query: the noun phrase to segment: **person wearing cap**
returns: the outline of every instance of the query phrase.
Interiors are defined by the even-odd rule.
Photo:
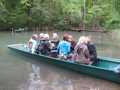
[[[38,36],[37,34],[33,34],[29,41],[28,42],[28,46],[29,50],[31,53],[35,53],[36,48],[37,44]]]
[[[63,39],[63,40],[59,42],[57,49],[58,49],[59,57],[65,59],[66,59],[68,54],[70,53],[70,49],[71,45],[68,41],[68,34],[64,34]]]

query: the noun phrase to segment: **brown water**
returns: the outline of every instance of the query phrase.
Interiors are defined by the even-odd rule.
[[[41,62],[18,54],[9,50],[7,47],[8,44],[19,43],[25,43],[30,38],[31,34],[36,33],[34,32],[28,32],[16,33],[4,32],[0,32],[0,90],[120,90],[120,85],[115,83],[104,80],[98,79],[78,73],[71,71],[65,70],[62,68],[61,68],[44,63]],[[99,56],[106,56],[111,57],[120,58],[120,53],[119,55],[120,49],[120,32],[116,31],[115,32],[107,33],[103,34],[105,33],[86,32],[88,33],[82,32],[67,32],[74,36],[76,40],[81,35],[87,35],[91,36],[94,43],[96,44],[97,48],[98,52],[97,50]],[[60,32],[56,31],[59,33],[60,37],[62,37],[63,33],[66,33],[64,31]],[[49,33],[51,36],[53,31],[49,31]],[[48,31],[44,31],[44,32],[48,32]]]

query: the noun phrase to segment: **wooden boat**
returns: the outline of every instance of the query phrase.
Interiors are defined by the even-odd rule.
[[[54,58],[47,56],[35,54],[30,53],[26,47],[25,48],[25,44],[15,44],[11,45],[8,45],[8,49],[9,48],[17,52],[18,53],[20,53],[26,56],[28,56],[28,58],[35,58],[41,61],[43,61],[49,63],[54,64],[58,66],[62,66],[61,67],[76,71],[84,74],[89,75],[100,78],[112,81],[118,83],[120,83],[120,74],[118,74],[114,72],[114,68],[118,66],[119,64],[120,66],[120,60],[118,59],[111,58],[105,57],[98,57],[99,63],[98,63],[95,65],[90,65],[80,64],[69,61],[61,60],[57,58]]]

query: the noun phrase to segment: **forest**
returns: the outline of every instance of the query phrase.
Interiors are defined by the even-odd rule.
[[[115,29],[120,28],[120,0],[0,0],[0,30],[9,30],[12,28],[24,28],[26,27],[30,29],[54,29],[65,30],[76,29],[80,29],[87,30],[85,29],[94,30],[92,29],[99,30],[97,29],[111,30]]]

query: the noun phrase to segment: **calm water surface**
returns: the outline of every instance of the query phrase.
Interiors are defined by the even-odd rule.
[[[104,80],[98,79],[84,75],[74,72],[66,70],[65,70],[62,68],[58,68],[58,67],[47,64],[18,54],[9,50],[7,47],[8,44],[19,43],[26,43],[27,41],[34,32],[11,33],[9,32],[0,32],[0,90],[120,90],[120,85]],[[106,33],[107,34],[102,33],[86,32],[88,33],[82,32],[67,32],[74,36],[76,40],[81,35],[86,35],[91,36],[94,43],[96,44],[99,56],[106,56],[111,57],[120,58],[120,35],[118,31],[114,31],[116,32]],[[66,33],[64,31],[60,32],[56,31],[59,33],[60,37],[62,37],[63,33]],[[51,35],[53,31],[45,31],[43,32],[47,32]]]

